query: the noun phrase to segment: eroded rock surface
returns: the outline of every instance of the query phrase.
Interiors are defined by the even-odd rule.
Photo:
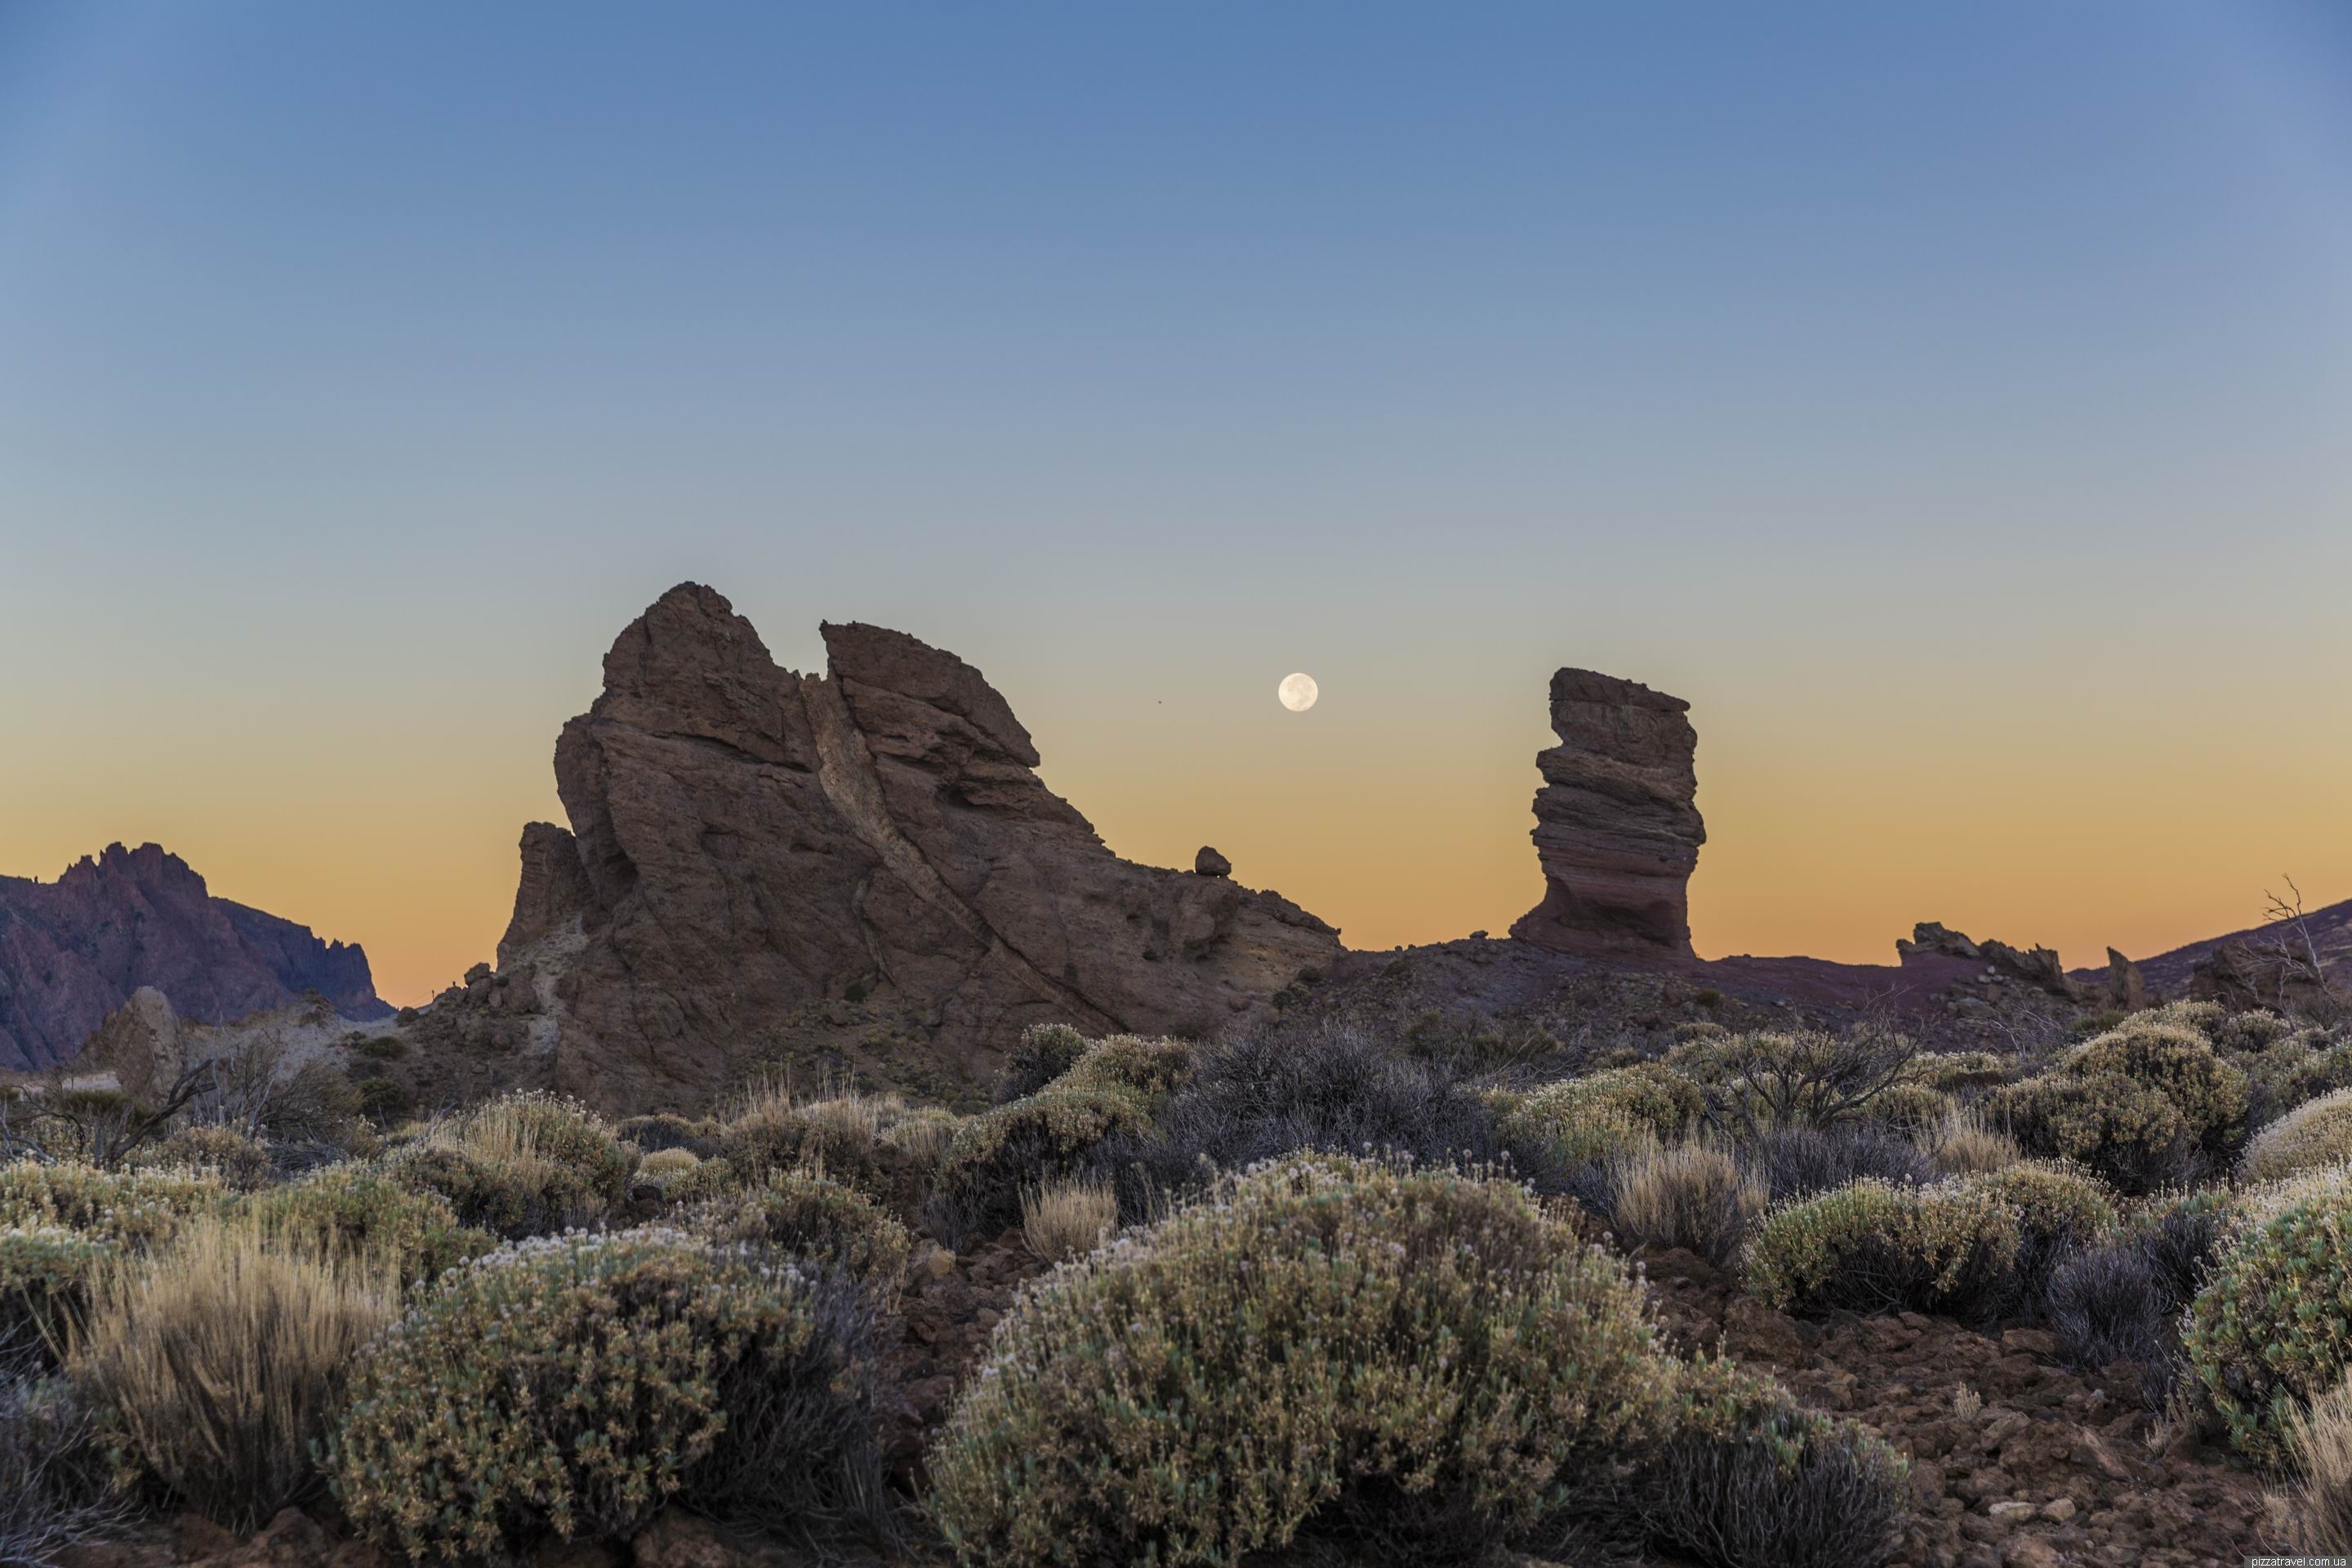
[[[572,826],[527,828],[515,918],[500,945],[501,971],[528,959],[557,1021],[552,1081],[594,1102],[630,1110],[702,1101],[748,1066],[773,1064],[806,1077],[856,1071],[947,1099],[985,1083],[1024,1027],[1055,1020],[1088,1030],[1202,1036],[1268,1007],[1268,997],[1339,952],[1336,931],[1276,894],[1119,859],[1082,815],[1036,777],[1036,747],[1003,699],[971,665],[901,633],[859,624],[824,626],[829,673],[805,677],[777,667],[753,628],[709,587],[674,588],[621,634],[604,660],[604,692],[559,739],[556,783]]]
[[[1534,839],[1546,879],[1545,899],[1511,928],[1514,937],[1565,952],[1691,954],[1685,888],[1706,835],[1695,802],[1696,733],[1686,717],[1688,702],[1638,683],[1581,669],[1561,668],[1550,684],[1550,722],[1561,743],[1538,754],[1545,786],[1536,795]]]

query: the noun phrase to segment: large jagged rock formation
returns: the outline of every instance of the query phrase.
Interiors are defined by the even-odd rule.
[[[34,1069],[72,1058],[103,1020],[142,987],[152,986],[168,997],[178,1017],[221,1023],[289,1004],[313,991],[346,1017],[371,1020],[392,1011],[374,993],[366,956],[360,946],[321,942],[306,927],[210,894],[204,879],[179,858],[151,843],[131,850],[119,844],[74,864],[54,883],[0,877],[0,1068]]]
[[[1537,762],[1546,784],[1534,799],[1534,839],[1547,883],[1543,900],[1512,927],[1512,936],[1564,952],[1689,956],[1686,887],[1706,836],[1696,805],[1696,732],[1687,719],[1688,702],[1643,685],[1579,668],[1557,670],[1550,684],[1550,723],[1561,744],[1540,753]]]
[[[859,624],[823,626],[829,674],[803,677],[777,667],[753,628],[709,587],[674,588],[621,634],[604,660],[604,692],[563,731],[555,752],[558,787],[572,827],[529,826],[514,919],[499,946],[501,973],[528,966],[556,1022],[552,1082],[598,1103],[634,1109],[702,1101],[747,1067],[771,1061],[810,1079],[828,1070],[883,1078],[944,1098],[983,1086],[1024,1026],[1056,1020],[1088,1029],[1201,1035],[1267,1010],[1269,997],[1339,956],[1336,931],[1285,900],[1217,877],[1141,867],[1113,856],[1083,816],[1037,779],[1038,752],[1003,697],[969,664],[904,634]]]

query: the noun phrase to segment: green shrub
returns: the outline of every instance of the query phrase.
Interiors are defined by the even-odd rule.
[[[892,1296],[903,1283],[913,1244],[905,1226],[863,1194],[828,1177],[807,1172],[772,1172],[763,1185],[701,1203],[677,1216],[689,1228],[722,1244],[755,1244],[818,1265],[835,1268]]]
[[[2022,1238],[2019,1211],[1997,1194],[1969,1182],[1914,1187],[1867,1178],[1780,1206],[1767,1216],[1749,1247],[1746,1271],[1749,1291],[1775,1309],[1801,1313],[1843,1310],[1868,1312],[1912,1310],[1971,1319],[1995,1315],[2015,1289],[2014,1271]]]
[[[1320,1154],[1289,1157],[1220,1181],[1205,1197],[1027,1286],[929,1457],[935,1517],[961,1561],[1003,1568],[1060,1563],[1228,1563],[1313,1546],[1343,1550],[1350,1563],[1466,1564],[1507,1543],[1578,1533],[1665,1536],[1669,1489],[1643,1483],[1673,1438],[1723,1444],[1761,1435],[1765,1413],[1787,1407],[1786,1395],[1715,1363],[1688,1367],[1659,1347],[1640,1282],[1603,1251],[1580,1247],[1519,1187],[1467,1174]]]
[[[664,1201],[673,1205],[686,1205],[738,1194],[751,1184],[732,1163],[723,1157],[714,1156],[700,1160],[688,1169],[668,1171],[656,1177]]]
[[[2293,1415],[2301,1405],[2334,1386],[2352,1363],[2352,1189],[2334,1173],[2298,1185],[2254,1206],[2249,1223],[2224,1247],[2190,1308],[2182,1341],[2191,1366],[2236,1447],[2262,1464],[2279,1463]]]
[[[1954,1095],[1967,1089],[1997,1087],[2010,1079],[2013,1067],[2012,1059],[1987,1050],[1947,1053],[1923,1053],[1911,1059],[1904,1080]]]
[[[2234,1058],[2250,1079],[2254,1112],[2258,1120],[2273,1120],[2305,1101],[2337,1089],[2352,1088],[2352,1038],[2338,1039],[2316,1030],[2304,1030],[2273,1044],[2260,1053]]]
[[[355,1373],[349,1410],[327,1458],[346,1516],[367,1537],[411,1555],[516,1562],[545,1536],[593,1542],[628,1538],[670,1501],[719,1512],[750,1511],[804,1531],[832,1517],[879,1523],[871,1309],[856,1294],[744,1249],[722,1247],[677,1229],[651,1227],[610,1234],[573,1234],[516,1243],[449,1275],[382,1336]]]
[[[1148,1120],[1135,1095],[1127,1092],[1050,1088],[1035,1095],[994,1108],[963,1122],[949,1143],[935,1181],[931,1214],[941,1233],[958,1246],[965,1237],[995,1235],[1021,1224],[1023,1189],[1078,1173],[1088,1154],[1112,1133],[1141,1131]]]
[[[2087,1171],[2050,1161],[2022,1161],[1967,1178],[1964,1184],[1976,1191],[1990,1193],[2016,1208],[2023,1233],[2029,1237],[2070,1237],[2082,1245],[2105,1240],[2120,1224],[2118,1210],[2108,1189]]]
[[[0,1226],[37,1228],[54,1226],[129,1247],[145,1247],[170,1237],[190,1216],[215,1209],[226,1199],[223,1186],[209,1174],[173,1171],[106,1171],[74,1163],[45,1164],[25,1160],[0,1167]]]
[[[1024,1031],[1011,1055],[994,1096],[999,1105],[1031,1097],[1075,1066],[1089,1044],[1076,1029],[1063,1024],[1034,1025]]]
[[[395,1121],[407,1115],[414,1107],[413,1096],[404,1085],[388,1078],[370,1077],[355,1080],[352,1086],[358,1097],[358,1113],[379,1121]]]
[[[52,1366],[68,1340],[86,1318],[92,1282],[121,1249],[114,1244],[59,1226],[0,1229],[0,1380],[31,1366]]]
[[[885,1142],[907,1161],[911,1173],[926,1184],[933,1178],[962,1119],[942,1107],[924,1107],[911,1110],[884,1131]]]
[[[1697,1123],[1704,1104],[1698,1087],[1684,1076],[1657,1063],[1644,1063],[1555,1082],[1503,1103],[1500,1127],[1505,1138],[1518,1147],[1540,1146],[1566,1165],[1574,1166],[1631,1152],[1652,1141],[1677,1139]]]
[[[2262,1008],[2224,1016],[2202,1030],[2220,1049],[2246,1053],[2258,1053],[2296,1034],[2298,1026],[2276,1014]]]
[[[2220,1148],[2240,1134],[2249,1090],[2244,1073],[2219,1057],[2204,1036],[2183,1024],[2142,1023],[2136,1019],[2126,1026],[2075,1046],[2062,1059],[2060,1070],[2089,1078],[2117,1072],[2161,1090],[2175,1105],[2202,1147]]]
[[[410,1188],[382,1171],[362,1165],[339,1164],[322,1168],[248,1199],[247,1208],[264,1231],[294,1246],[334,1257],[365,1257],[379,1259],[406,1282],[428,1281],[448,1268],[490,1250],[497,1243],[488,1233],[461,1224],[450,1201],[436,1190]]]
[[[1183,1084],[1192,1070],[1195,1053],[1190,1041],[1122,1035],[1108,1037],[1089,1046],[1076,1062],[1050,1084],[1049,1088],[1133,1092],[1149,1102],[1158,1102]]]

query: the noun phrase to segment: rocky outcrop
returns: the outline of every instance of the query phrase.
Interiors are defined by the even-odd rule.
[[[2024,951],[1993,939],[1977,942],[1937,921],[1917,922],[1912,939],[1896,941],[1899,960],[1906,964],[1925,953],[1981,962],[1989,978],[2024,985],[2067,1000],[2081,1000],[2082,991],[2064,971],[2056,951],[2039,945]]]
[[[2149,995],[2145,980],[2137,965],[2113,946],[2107,948],[2108,968],[2107,1000],[2110,1005],[2126,1012],[2137,1012],[2148,1006]]]
[[[526,829],[515,917],[500,947],[501,973],[528,954],[553,1009],[555,1084],[599,1103],[635,1110],[701,1101],[750,1067],[877,1078],[946,1098],[983,1085],[1025,1026],[1055,1020],[1092,1030],[1198,1035],[1268,1010],[1268,998],[1339,954],[1336,931],[1280,897],[1215,878],[1142,867],[1113,856],[1083,816],[1038,780],[1036,748],[1005,700],[971,665],[901,633],[859,624],[824,626],[828,674],[803,677],[776,666],[752,627],[714,590],[688,584],[669,592],[620,635],[604,661],[604,690],[589,712],[567,723],[556,748],[557,785],[572,826]]]
[[[1582,669],[1561,668],[1550,681],[1550,723],[1561,743],[1538,756],[1545,784],[1534,799],[1534,838],[1547,884],[1543,900],[1512,927],[1513,936],[1563,952],[1689,956],[1686,885],[1706,835],[1696,805],[1696,732],[1686,717],[1689,703],[1641,684]]]
[[[391,1011],[375,994],[365,954],[357,945],[320,942],[308,928],[210,894],[204,879],[180,858],[150,843],[131,851],[118,844],[71,867],[54,883],[0,877],[0,1068],[36,1069],[73,1057],[104,1018],[143,985],[162,992],[181,1018],[218,1023],[290,1004],[306,993],[317,992],[347,1018],[370,1020]]]

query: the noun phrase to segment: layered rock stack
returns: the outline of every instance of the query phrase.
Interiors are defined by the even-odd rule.
[[[564,729],[556,750],[557,785],[572,827],[529,826],[514,920],[499,947],[501,968],[530,963],[555,1012],[554,1082],[597,1103],[635,1109],[703,1101],[750,1066],[886,1079],[942,1097],[984,1084],[1026,1026],[1063,1021],[1088,1030],[1202,1036],[1269,1010],[1268,998],[1339,953],[1335,930],[1286,900],[1216,876],[1146,868],[1114,856],[1083,816],[1037,778],[1038,752],[1003,699],[971,665],[901,633],[859,624],[823,626],[829,674],[803,677],[776,666],[753,628],[709,587],[676,587],[621,634],[605,659],[604,694]]]
[[[1546,880],[1544,900],[1511,928],[1516,938],[1566,952],[1689,956],[1686,885],[1706,836],[1696,805],[1696,731],[1686,718],[1689,703],[1641,684],[1582,669],[1562,668],[1550,681],[1550,723],[1561,744],[1538,754],[1538,764],[1546,784],[1535,796],[1533,837]]]

